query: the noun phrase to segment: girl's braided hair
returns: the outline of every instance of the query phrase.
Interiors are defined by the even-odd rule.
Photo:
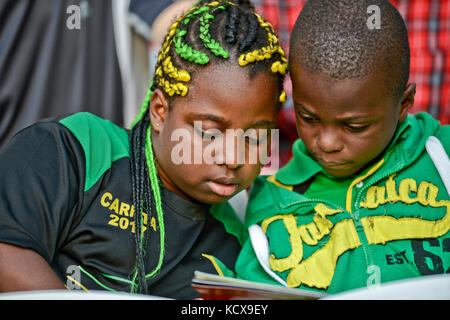
[[[250,77],[260,72],[266,72],[275,76],[279,84],[280,102],[284,102],[285,98],[283,83],[287,67],[287,60],[272,26],[256,13],[249,0],[235,1],[202,1],[198,2],[188,11],[172,24],[160,49],[153,80],[137,119],[133,122],[130,139],[130,149],[134,214],[136,254],[136,268],[133,278],[132,291],[147,293],[147,281],[158,273],[162,266],[164,255],[164,238],[165,234],[159,182],[153,154],[151,139],[151,126],[148,108],[151,96],[154,90],[159,89],[163,91],[170,102],[176,96],[184,97],[189,91],[188,85],[196,70],[210,63],[221,63],[235,61],[248,69]],[[148,234],[144,225],[156,210],[160,238],[160,250],[158,262],[151,272],[145,273],[145,251]]]

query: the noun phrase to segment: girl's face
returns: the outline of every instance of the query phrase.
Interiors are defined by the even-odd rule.
[[[250,185],[258,175],[262,167],[259,156],[256,162],[251,154],[267,153],[270,146],[270,130],[275,128],[278,108],[279,91],[275,74],[258,73],[251,80],[245,68],[224,64],[207,66],[198,70],[189,84],[189,91],[186,96],[173,98],[170,108],[167,100],[161,90],[155,90],[150,102],[150,114],[152,125],[152,139],[159,176],[166,187],[187,199],[211,204],[223,202]],[[242,133],[248,134],[249,138],[243,139]]]

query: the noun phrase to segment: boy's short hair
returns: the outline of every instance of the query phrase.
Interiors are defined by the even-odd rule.
[[[353,1],[331,0],[309,0],[303,8],[296,22],[292,32],[290,44],[290,60],[291,64],[293,59],[310,72],[321,73],[338,80],[357,78],[366,76],[380,70],[384,71],[386,84],[386,94],[391,94],[399,100],[406,86],[409,78],[410,52],[407,32],[405,24],[400,14],[395,7],[386,0],[369,0]],[[378,17],[380,24],[376,24]]]

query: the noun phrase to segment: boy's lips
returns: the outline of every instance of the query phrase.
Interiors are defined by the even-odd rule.
[[[209,187],[211,191],[221,196],[226,197],[230,196],[238,189],[239,183],[237,183],[230,179],[219,179],[215,180],[210,180],[206,182]]]
[[[320,158],[316,158],[317,161],[323,166],[329,168],[337,168],[345,167],[351,164],[353,162],[349,161],[328,161]]]
[[[326,166],[332,168],[338,168],[346,166],[350,164],[350,162],[321,162]]]

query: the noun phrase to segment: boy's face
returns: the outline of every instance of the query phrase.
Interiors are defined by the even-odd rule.
[[[356,173],[382,152],[387,146],[393,137],[399,121],[403,121],[406,117],[408,109],[413,105],[415,84],[408,85],[400,101],[396,101],[392,96],[385,94],[384,81],[380,74],[370,75],[364,78],[341,80],[336,80],[322,74],[309,73],[298,63],[293,58],[290,67],[293,89],[293,96],[297,127],[298,133],[312,157],[332,176],[343,177]]]
[[[152,123],[152,138],[160,177],[167,188],[188,199],[210,204],[223,202],[250,185],[258,175],[262,166],[259,161],[249,161],[248,152],[258,152],[260,148],[270,148],[270,130],[275,128],[279,90],[274,76],[260,73],[250,80],[247,74],[247,69],[237,66],[227,68],[225,64],[203,67],[193,75],[188,94],[184,97],[175,97],[169,109],[167,101],[160,90],[155,91],[151,100],[150,114]],[[238,145],[238,129],[244,132],[260,133],[266,130],[268,137],[267,143],[256,144],[257,140],[245,139],[244,145]],[[232,152],[248,155],[244,161],[238,161],[237,157],[225,159]],[[237,133],[236,137],[226,141],[226,131],[231,129],[230,133]]]

